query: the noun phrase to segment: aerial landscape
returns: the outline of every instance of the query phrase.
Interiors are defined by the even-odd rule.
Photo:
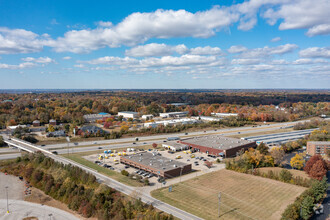
[[[0,220],[106,220],[110,219],[169,220],[181,219],[186,220],[243,220],[247,219],[266,220],[330,220],[330,119],[330,0],[277,0],[145,1],[62,1],[14,1],[0,1]]]

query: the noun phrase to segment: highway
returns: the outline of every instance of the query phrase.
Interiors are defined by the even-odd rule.
[[[71,164],[80,168],[94,175],[97,179],[110,187],[115,189],[127,195],[131,195],[137,193],[141,199],[145,203],[152,204],[156,208],[165,212],[171,214],[176,217],[182,219],[188,219],[197,220],[202,219],[196,216],[165,203],[161,201],[151,197],[149,193],[139,189],[140,188],[131,187],[114,180],[107,176],[99,173],[95,170],[80,164],[73,161],[51,153],[50,151],[44,149],[19,139],[13,138],[9,139],[3,134],[5,142],[15,146],[23,148],[33,152],[40,151],[45,154],[45,156],[49,157],[53,159],[58,162],[65,164]]]

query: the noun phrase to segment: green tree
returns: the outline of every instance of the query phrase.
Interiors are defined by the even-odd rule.
[[[306,196],[302,202],[301,205],[301,217],[306,220],[309,219],[312,213],[314,205],[314,198],[310,196]]]
[[[3,137],[0,135],[0,147],[3,147],[5,144]]]
[[[293,176],[290,171],[286,170],[287,169],[282,169],[279,175],[279,179],[284,182],[290,182],[290,180],[291,180]]]
[[[49,125],[48,128],[48,132],[54,132],[55,130],[54,126],[53,125]]]

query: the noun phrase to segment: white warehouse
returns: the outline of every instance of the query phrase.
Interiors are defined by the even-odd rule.
[[[123,118],[131,118],[135,119],[133,118],[138,118],[138,113],[136,112],[128,111],[124,111],[122,112],[118,112],[118,116],[123,116]]]

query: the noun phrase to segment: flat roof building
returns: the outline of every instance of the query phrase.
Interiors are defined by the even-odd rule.
[[[138,118],[138,113],[136,112],[128,111],[124,111],[122,112],[118,112],[118,116],[123,116],[123,118],[131,118],[135,119],[133,118]]]
[[[191,149],[190,148],[188,145],[186,145],[176,142],[167,142],[166,144],[162,144],[162,146],[166,149],[173,151],[179,151]]]
[[[101,113],[97,114],[88,114],[83,116],[83,118],[84,118],[86,122],[94,122],[98,120],[102,120],[104,118],[110,117],[111,115],[112,114],[104,113]]]
[[[308,154],[312,156],[317,155],[322,155],[320,156],[326,155],[326,151],[329,150],[330,150],[330,141],[311,141],[307,142],[307,148],[306,150]]]
[[[236,153],[240,151],[242,149],[246,150],[249,148],[253,148],[257,147],[256,142],[252,141],[244,140],[233,138],[227,137],[220,135],[212,135],[208,136],[202,136],[184,139],[179,141],[179,143],[184,144],[190,146],[193,151],[196,151],[206,153],[211,155],[229,157],[236,156]]]
[[[144,152],[136,154],[130,155],[120,157],[120,162],[134,167],[154,174],[166,178],[171,178],[185,174],[191,172],[191,164],[187,164],[179,161],[167,158],[162,156],[157,152],[150,153],[148,152]]]
[[[212,113],[212,115],[215,115],[217,117],[230,117],[231,116],[238,117],[238,114],[236,113]]]
[[[172,112],[164,113],[160,113],[159,116],[163,118],[178,117],[182,117],[187,116],[188,112],[189,111],[185,111],[183,112]]]

